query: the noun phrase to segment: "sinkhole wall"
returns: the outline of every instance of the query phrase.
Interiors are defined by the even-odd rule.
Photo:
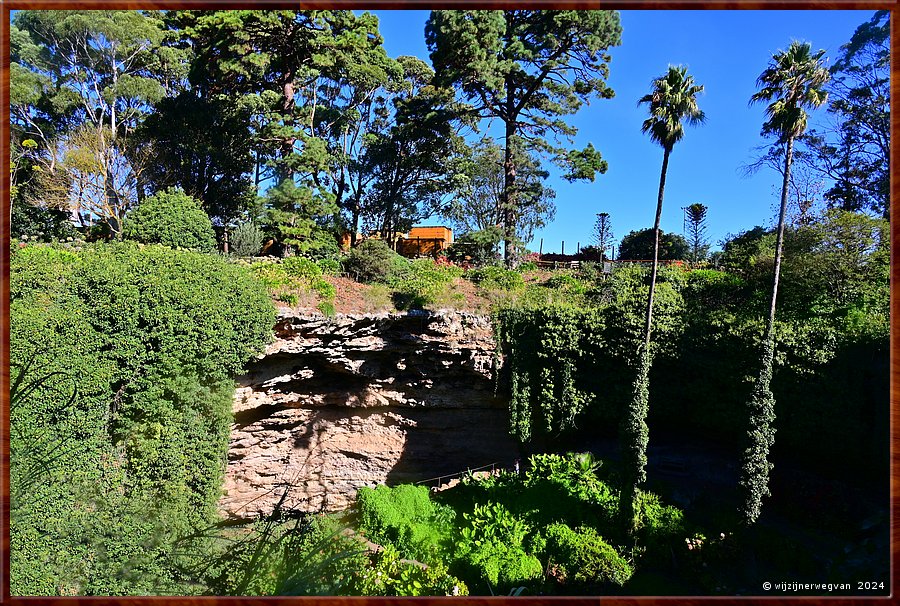
[[[351,505],[360,486],[414,482],[496,462],[509,466],[518,455],[516,442],[508,435],[508,401],[495,396],[493,331],[488,317],[448,311],[416,314],[347,315],[328,318],[318,315],[280,315],[275,328],[276,338],[263,355],[249,366],[247,374],[238,378],[223,497],[219,503],[222,514],[231,519],[251,519],[270,513],[278,504],[292,512],[338,511]]]

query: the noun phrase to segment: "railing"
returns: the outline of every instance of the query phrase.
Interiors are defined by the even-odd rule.
[[[539,260],[535,262],[539,268],[552,269],[577,269],[581,266],[579,261],[547,261]]]
[[[436,487],[440,488],[443,484],[443,480],[447,479],[447,481],[461,477],[465,475],[490,468],[491,476],[495,473],[499,463],[495,462],[472,469],[472,468],[450,474],[422,480],[415,482],[415,485],[424,484],[437,481]]]

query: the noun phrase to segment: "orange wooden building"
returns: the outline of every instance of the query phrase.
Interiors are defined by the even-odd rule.
[[[425,226],[412,228],[408,233],[395,233],[395,251],[406,257],[435,256],[441,251],[453,244],[453,234],[452,229],[445,226]],[[339,242],[342,249],[347,251],[350,247],[350,232],[344,232],[341,236]],[[381,239],[381,235],[378,231],[365,236],[358,234],[357,242],[367,239]]]
[[[409,233],[399,238],[396,244],[396,251],[400,254],[407,257],[430,256],[435,256],[453,244],[453,230],[445,226],[424,226],[412,228]]]

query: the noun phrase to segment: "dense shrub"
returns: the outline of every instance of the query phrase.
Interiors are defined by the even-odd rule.
[[[464,567],[473,572],[476,578],[485,581],[492,587],[506,590],[540,578],[543,570],[541,563],[534,555],[526,553],[523,544],[531,529],[528,524],[517,518],[505,507],[498,503],[487,503],[482,505],[476,505],[472,512],[463,515],[465,525],[460,529],[460,539],[457,545],[456,557],[462,560]]]
[[[685,530],[683,512],[678,508],[666,505],[661,502],[658,496],[652,493],[640,491],[638,495],[636,507],[639,520],[638,533],[649,550],[656,553],[665,554],[665,548],[673,546],[676,542],[683,541]]]
[[[248,257],[257,255],[260,251],[262,247],[264,236],[263,232],[255,223],[249,222],[239,224],[232,232],[230,239],[230,252],[239,257]]]
[[[302,257],[289,257],[283,260],[273,261],[258,261],[251,264],[250,268],[266,287],[271,295],[280,301],[296,306],[300,301],[300,296],[313,295],[318,299],[318,308],[326,315],[333,315],[333,305],[336,292],[334,285],[324,279],[323,270],[317,263]]]
[[[551,524],[544,532],[546,539],[546,553],[550,574],[557,582],[568,585],[584,585],[591,589],[604,584],[624,585],[634,572],[630,564],[591,527],[581,527],[575,530],[564,524]]]
[[[583,295],[587,290],[586,284],[574,276],[566,273],[558,272],[553,275],[544,283],[546,287],[560,290],[573,295]]]
[[[346,595],[370,596],[468,596],[468,587],[464,582],[449,573],[447,565],[439,561],[427,566],[417,564],[401,558],[400,553],[389,544],[370,556],[370,560],[352,572],[352,591]]]
[[[80,252],[51,246],[32,246],[12,251],[10,293],[11,357],[16,396],[11,404],[11,592],[18,595],[191,593],[197,590],[172,570],[182,557],[173,555],[173,541],[209,523],[215,514],[231,417],[232,378],[269,338],[275,315],[264,289],[246,270],[212,256],[160,247],[120,243],[87,245]]]
[[[337,260],[341,253],[337,238],[335,236],[334,232],[328,229],[314,228],[308,239],[302,245],[297,247],[298,252],[305,257],[316,261],[323,260]]]
[[[508,270],[504,268],[496,266],[487,266],[470,270],[465,273],[465,278],[487,290],[502,290],[513,291],[522,289],[525,285],[520,271]]]
[[[200,203],[179,189],[170,188],[147,198],[126,216],[123,227],[123,239],[145,243],[156,243],[175,248],[179,247],[207,252],[216,249],[215,236],[210,219],[202,209]]]
[[[317,259],[316,263],[320,268],[324,274],[331,275],[338,275],[341,271],[341,262],[337,259],[329,258]]]
[[[401,485],[396,487],[379,486],[374,489],[364,487],[359,490],[357,497],[357,507],[360,518],[360,526],[375,542],[392,544],[411,557],[418,558],[428,562],[440,560],[440,555],[448,550],[453,514],[447,507],[431,502],[427,486]]]
[[[438,264],[430,258],[411,260],[405,267],[394,274],[389,283],[394,292],[393,296],[395,305],[399,309],[422,309],[439,302],[448,302],[452,297],[448,291],[452,283],[462,275],[462,269],[454,265]]]
[[[350,250],[344,262],[345,271],[360,282],[387,282],[408,264],[406,260],[389,248],[387,244],[380,240],[369,239],[363,241]]]
[[[79,235],[74,228],[70,220],[69,214],[63,210],[41,207],[30,204],[14,196],[11,201],[10,222],[10,236],[24,240],[49,242],[53,240],[64,240],[68,238],[74,238]]]

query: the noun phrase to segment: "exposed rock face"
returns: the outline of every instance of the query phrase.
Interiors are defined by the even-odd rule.
[[[235,421],[232,431],[221,511],[231,518],[252,518],[270,512],[283,496],[283,507],[297,511],[336,511],[350,506],[359,487],[422,480],[496,462],[508,464],[517,456],[515,441],[508,435],[508,407],[506,401],[495,397],[493,380],[494,346],[492,330],[488,318],[457,312],[362,316],[282,316],[276,326],[276,340],[239,380],[234,402]]]

